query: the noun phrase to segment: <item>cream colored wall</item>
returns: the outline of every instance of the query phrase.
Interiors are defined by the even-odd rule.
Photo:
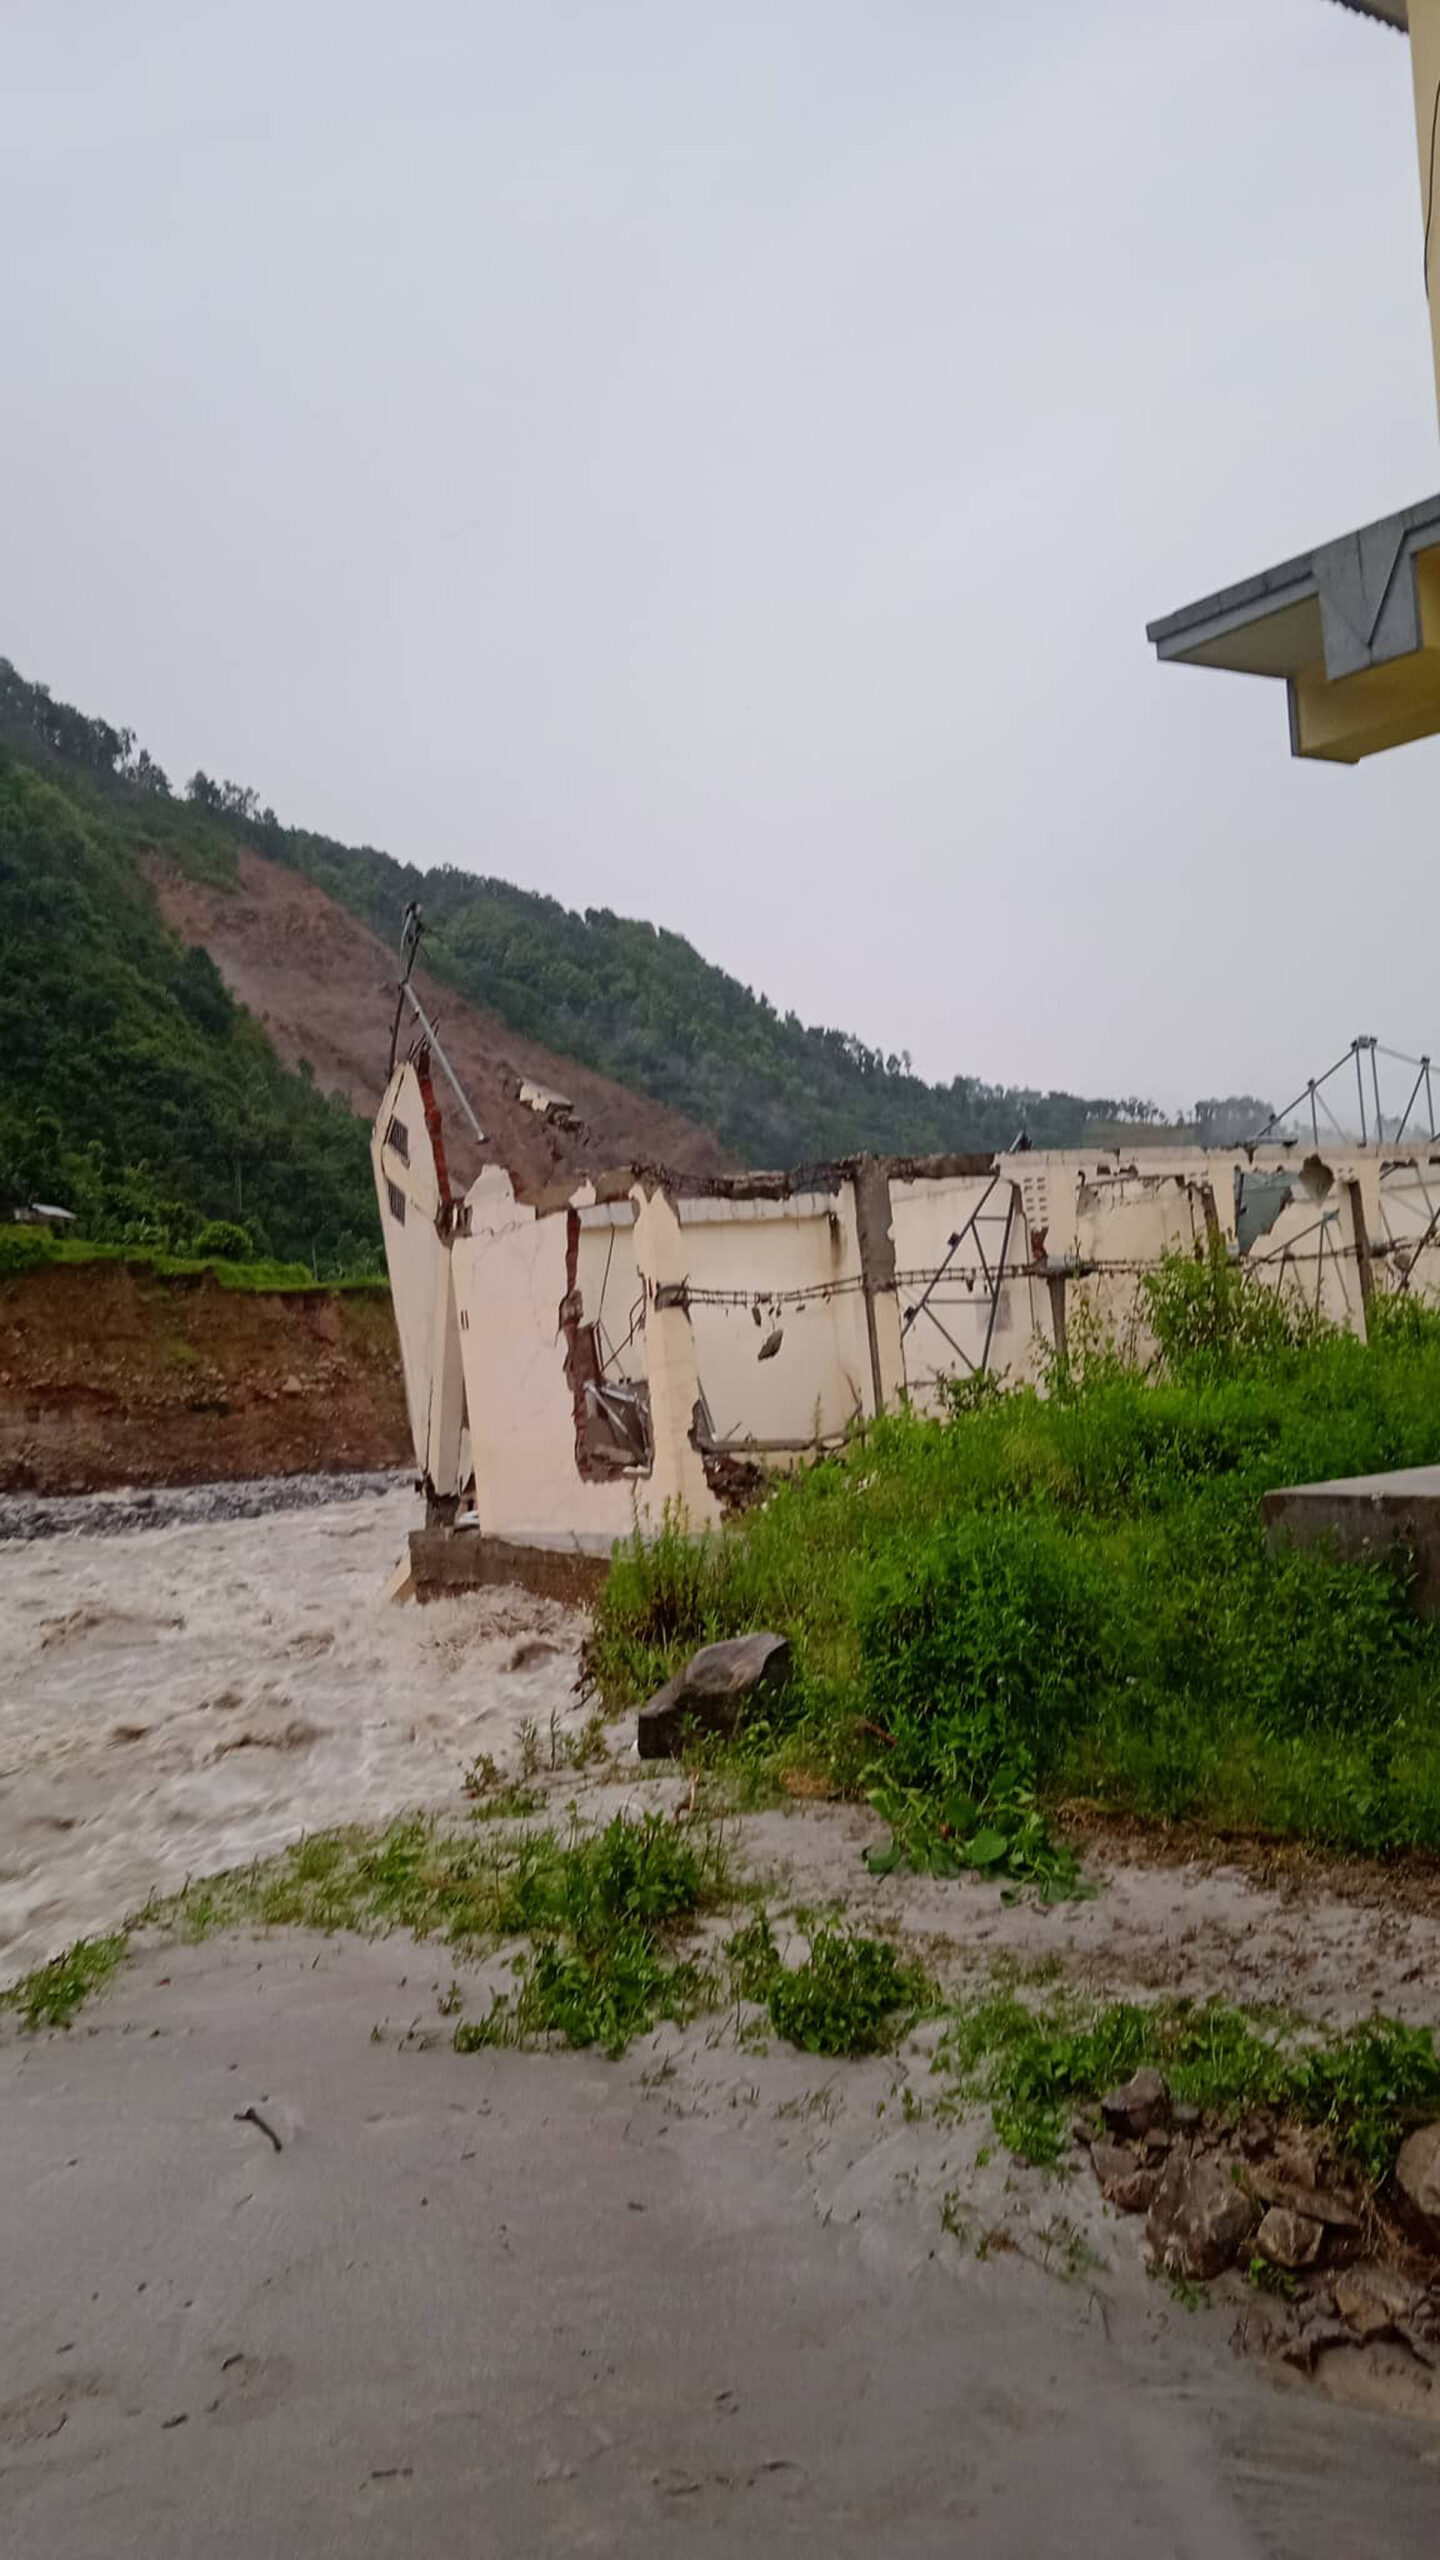
[[[1144,1315],[1138,1265],[1154,1267],[1171,1253],[1192,1254],[1206,1243],[1204,1181],[1178,1173],[1105,1176],[1097,1173],[1077,1183],[1071,1214],[1059,1239],[1052,1229],[1050,1250],[1085,1260],[1130,1267],[1096,1271],[1071,1283],[1068,1310],[1071,1347],[1078,1346],[1087,1328],[1091,1339],[1112,1341],[1126,1356],[1145,1358],[1154,1347]]]
[[[637,1271],[634,1234],[635,1204],[629,1199],[595,1204],[580,1209],[580,1232],[575,1281],[581,1303],[581,1322],[599,1327],[602,1357],[610,1374],[623,1381],[642,1381],[646,1375],[646,1338],[643,1285]]]
[[[386,1254],[417,1470],[442,1497],[458,1494],[469,1478],[470,1458],[458,1323],[451,1284],[450,1249],[437,1230],[441,1191],[419,1081],[413,1066],[405,1062],[393,1074],[372,1130],[371,1159]],[[393,1120],[398,1120],[406,1132],[408,1160],[387,1138]],[[405,1220],[397,1221],[389,1194],[392,1183],[405,1200]]]
[[[991,1329],[991,1293],[983,1267],[1012,1266],[1030,1259],[1030,1223],[1021,1187],[1007,1169],[996,1176],[891,1179],[891,1196],[900,1328],[906,1395],[920,1411],[938,1407],[941,1382],[981,1365],[990,1335],[989,1366],[1018,1385],[1039,1376],[1051,1337],[1049,1297],[1044,1284],[1016,1274],[1002,1283]],[[937,1280],[953,1234],[961,1234],[978,1211],[979,1219]]]
[[[1257,1283],[1270,1287],[1302,1309],[1311,1310],[1364,1338],[1367,1329],[1356,1247],[1356,1225],[1348,1186],[1342,1179],[1323,1200],[1300,1196],[1286,1206],[1263,1238],[1257,1240],[1247,1256],[1247,1267]]]
[[[1431,214],[1431,185],[1440,174],[1440,135],[1436,121],[1436,101],[1440,91],[1440,0],[1409,0],[1410,43],[1420,175],[1422,241],[1425,223]],[[1431,225],[1431,273],[1430,317],[1437,400],[1440,408],[1440,244]],[[1433,209],[1440,223],[1440,202]]]
[[[680,1197],[676,1203],[699,1378],[717,1438],[757,1443],[837,1439],[873,1401],[853,1195],[848,1184],[830,1193],[800,1194],[779,1202]],[[759,1351],[778,1327],[779,1350],[762,1362]],[[749,1304],[715,1303],[705,1293],[746,1297]]]
[[[705,1477],[702,1458],[691,1437],[701,1391],[692,1322],[682,1297],[688,1276],[688,1246],[674,1206],[664,1193],[637,1185],[633,1194],[636,1204],[636,1263],[646,1294],[647,1365],[654,1460],[647,1488],[646,1523],[658,1528],[665,1517],[697,1531],[717,1523],[721,1513]]]
[[[1396,1286],[1402,1273],[1409,1271],[1408,1289],[1427,1303],[1440,1303],[1440,1161],[1425,1156],[1389,1164],[1380,1178],[1378,1219],[1373,1230],[1400,1248],[1390,1262],[1391,1279]]]
[[[506,1173],[493,1166],[482,1172],[466,1197],[469,1233],[456,1237],[452,1257],[466,1395],[474,1456],[476,1509],[482,1531],[519,1542],[559,1540],[602,1551],[634,1524],[636,1506],[630,1478],[587,1482],[577,1470],[573,1412],[559,1311],[566,1294],[567,1224],[565,1213],[540,1217],[517,1201]]]

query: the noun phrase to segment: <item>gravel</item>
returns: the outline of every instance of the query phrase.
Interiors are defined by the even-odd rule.
[[[406,1488],[414,1481],[408,1471],[389,1470],[346,1474],[304,1474],[155,1489],[128,1488],[71,1498],[0,1494],[0,1542],[26,1542],[60,1536],[109,1536],[144,1529],[252,1518],[276,1512],[356,1501]]]

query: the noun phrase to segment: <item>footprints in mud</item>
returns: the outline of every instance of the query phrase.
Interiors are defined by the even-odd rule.
[[[289,2358],[234,2351],[201,2356],[182,2384],[158,2405],[131,2396],[101,2368],[67,2369],[62,2379],[44,2381],[0,2405],[0,2471],[10,2468],[16,2458],[85,2460],[134,2429],[149,2426],[170,2432],[199,2419],[234,2425],[265,2417],[281,2404],[291,2386],[292,2370]],[[69,2345],[56,2352],[69,2355]]]
[[[811,2475],[803,2465],[783,2458],[762,2461],[731,2472],[718,2470],[696,2473],[678,2469],[656,2474],[651,2484],[663,2501],[682,2503],[688,2517],[699,2523],[701,2516],[733,2498],[737,2493],[748,2495],[759,2503],[779,2503],[802,2497],[811,2487]]]

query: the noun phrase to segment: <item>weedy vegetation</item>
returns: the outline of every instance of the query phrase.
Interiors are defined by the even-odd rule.
[[[80,1939],[61,1955],[38,1968],[0,1995],[0,2010],[14,2013],[24,2031],[33,2033],[45,2028],[68,2028],[85,2000],[107,1983],[123,1961],[128,1950],[129,1932],[122,1930],[103,1937]]]
[[[1369,1853],[1440,1848],[1440,1625],[1411,1613],[1406,1555],[1364,1566],[1321,1553],[1268,1551],[1259,1503],[1269,1487],[1434,1460],[1440,1407],[1440,1317],[1403,1298],[1375,1301],[1367,1344],[1328,1328],[1217,1258],[1169,1263],[1142,1283],[1155,1354],[1145,1368],[1091,1345],[1054,1369],[1043,1395],[970,1380],[939,1419],[885,1416],[834,1457],[773,1485],[765,1501],[718,1534],[623,1547],[598,1606],[589,1669],[610,1706],[645,1696],[702,1643],[764,1624],[790,1636],[797,1668],[789,1694],[735,1745],[731,1759],[757,1773],[817,1772],[838,1792],[869,1797],[890,1827],[876,1864],[944,1875],[967,1867],[1055,1895],[1076,1891],[1080,1876],[1050,1817],[1060,1801]]]
[[[902,1961],[888,1943],[838,1927],[820,1927],[811,1938],[806,1958],[789,1966],[781,1958],[768,1917],[763,1912],[731,1937],[726,1950],[736,1997],[763,2005],[776,2034],[805,2051],[828,2056],[856,2056],[890,2051],[939,1997],[922,1968]]]
[[[1009,1989],[991,1990],[957,2007],[935,2054],[935,2071],[947,2077],[958,2100],[987,2104],[999,2137],[1016,2156],[1040,2166],[1054,2165],[1068,2146],[1069,2120],[1077,2106],[1097,2099],[1145,2064],[1160,2068],[1178,2100],[1231,2118],[1257,2109],[1323,2130],[1330,2142],[1372,2182],[1383,2179],[1408,2131],[1440,2111],[1440,2057],[1431,2031],[1373,2018],[1341,2033],[1322,2034],[1282,2017],[1243,2012],[1221,2001],[1098,2004],[1064,1991],[1032,2005]]]

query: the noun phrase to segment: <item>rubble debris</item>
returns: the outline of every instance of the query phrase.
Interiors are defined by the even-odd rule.
[[[1394,2333],[1397,2322],[1410,2318],[1417,2305],[1417,2289],[1393,2269],[1374,2263],[1355,2266],[1342,2272],[1335,2281],[1334,2299],[1337,2310],[1361,2344]]]
[[[1248,2185],[1261,2204],[1306,2218],[1337,2231],[1352,2233],[1360,2231],[1361,2217],[1353,2204],[1345,2197],[1286,2174],[1287,2163],[1276,2165],[1260,2162],[1248,2171]]]
[[[1343,2322],[1329,2317],[1280,2336],[1275,2350],[1283,2361],[1308,2374],[1313,2373],[1319,2356],[1333,2348],[1353,2346],[1355,2342],[1352,2334]]]
[[[1255,2241],[1256,2249],[1270,2264],[1284,2270],[1293,2271],[1312,2266],[1319,2257],[1325,2238],[1325,2224],[1283,2206],[1270,2206],[1260,2221]]]
[[[1421,2128],[1408,2136],[1396,2160],[1395,2181],[1408,2215],[1429,2247],[1440,2252],[1440,2121]]]
[[[1222,2158],[1174,2151],[1168,2161],[1147,2218],[1146,2253],[1152,2265],[1162,2274],[1194,2281],[1209,2281],[1234,2264],[1241,2247],[1249,2241],[1258,2219],[1258,2209],[1238,2177],[1235,2164]]]
[[[1101,2110],[1108,2128],[1119,2137],[1138,2138],[1167,2123],[1170,2115],[1170,2093],[1163,2075],[1155,2068],[1145,2067],[1137,2071],[1130,2081],[1101,2098]]]
[[[1106,2201],[1121,2213],[1137,2215],[1148,2214],[1160,2187],[1163,2172],[1159,2166],[1132,2163],[1128,2169],[1103,2181],[1102,2192]]]
[[[788,1679],[791,1659],[789,1641],[779,1634],[761,1631],[717,1642],[703,1648],[638,1712],[637,1747],[640,1758],[676,1757],[695,1733],[733,1735],[752,1699],[773,1695]]]
[[[731,1517],[753,1506],[763,1498],[767,1487],[765,1466],[757,1459],[748,1459],[735,1452],[702,1449],[702,1463],[706,1481],[726,1517]]]
[[[1090,2144],[1092,2166],[1102,2188],[1107,2188],[1112,2182],[1129,2176],[1139,2165],[1135,2153],[1128,2148],[1099,2137],[1085,2136]]]

